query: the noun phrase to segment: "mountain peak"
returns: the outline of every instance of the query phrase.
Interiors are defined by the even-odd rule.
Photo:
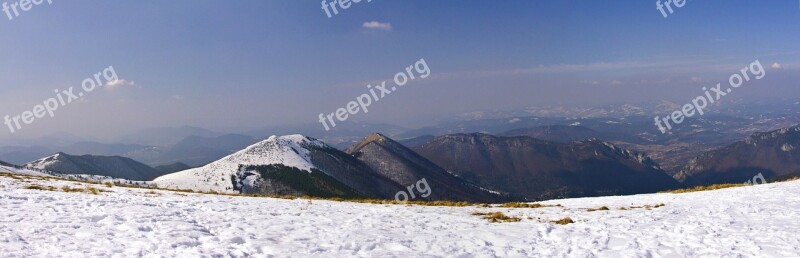
[[[279,164],[309,172],[317,168],[311,160],[311,149],[328,147],[324,142],[299,134],[281,136],[273,135],[266,139],[228,156],[202,167],[187,170],[163,176],[156,179],[158,183],[170,188],[193,189],[205,191],[214,190],[214,191],[231,192],[233,184],[230,180],[232,175],[239,171],[240,166],[254,166]]]
[[[363,139],[345,150],[346,153],[354,153],[358,152],[365,147],[370,144],[377,144],[383,146],[393,145],[398,145],[400,144],[386,136],[382,134],[378,133],[373,133],[368,135]]]
[[[128,158],[117,156],[99,156],[87,155],[79,156],[69,155],[62,152],[57,153],[25,164],[24,167],[31,169],[35,169],[51,171],[66,174],[84,174],[106,176],[125,179],[143,181],[150,180],[162,174],[151,167]]]

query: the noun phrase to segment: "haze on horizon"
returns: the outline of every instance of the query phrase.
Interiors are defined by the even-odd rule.
[[[651,1],[389,1],[383,0],[363,1],[329,19],[317,1],[87,1],[55,1],[51,6],[38,6],[9,21],[0,17],[0,67],[6,76],[0,77],[0,116],[17,115],[54,96],[54,89],[79,88],[82,80],[112,65],[123,82],[89,93],[78,102],[59,109],[54,118],[42,118],[13,135],[5,128],[0,131],[0,139],[34,137],[61,132],[105,138],[127,134],[144,128],[191,125],[230,133],[281,125],[317,123],[318,113],[331,113],[367,91],[367,84],[388,79],[423,57],[430,67],[431,77],[414,81],[349,120],[394,124],[406,127],[423,126],[460,113],[481,110],[499,110],[548,105],[590,106],[617,103],[637,103],[667,100],[682,104],[701,93],[700,88],[727,81],[728,76],[757,59],[767,68],[765,79],[736,90],[737,98],[754,99],[798,98],[800,29],[795,22],[800,16],[796,1],[757,2],[740,0],[720,2],[691,1],[665,19]]]

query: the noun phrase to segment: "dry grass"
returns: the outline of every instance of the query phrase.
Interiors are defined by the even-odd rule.
[[[30,180],[34,180],[39,179],[45,181],[50,181],[50,179],[46,178],[42,178],[35,176],[24,175],[5,172],[0,172],[0,176],[6,177],[23,182],[29,182]]]
[[[157,197],[162,196],[162,194],[153,190],[151,190],[146,192],[145,191],[144,196],[149,197]]]
[[[90,194],[97,195],[104,192],[111,192],[111,191],[99,189],[94,187],[80,188],[73,188],[69,186],[64,186],[60,189],[64,192],[86,193]]]
[[[559,220],[553,221],[550,221],[555,224],[564,225],[568,224],[575,223],[570,217],[566,217]]]
[[[491,212],[485,213],[479,212],[475,212],[470,215],[478,216],[482,216],[485,220],[486,219],[491,223],[513,222],[517,222],[521,221],[521,219],[516,217],[511,217],[506,215],[501,212]]]
[[[52,191],[56,191],[56,188],[52,186],[45,186],[33,184],[34,185],[28,185],[23,188],[26,189],[35,190]]]
[[[795,177],[780,181],[781,182],[786,182],[800,180],[800,176],[796,177]]]
[[[104,190],[92,187],[82,188],[75,188],[68,186],[64,186],[60,188],[61,192],[74,193],[85,193],[97,195],[103,192],[112,192],[110,191]],[[27,189],[34,190],[53,191],[58,191],[60,189],[52,186],[46,186],[35,184],[25,186],[22,188]]]
[[[537,208],[548,207],[548,206],[537,203],[532,203],[512,202],[507,202],[509,203],[504,203],[499,206],[499,207],[506,208]]]
[[[71,178],[31,176],[6,173],[0,172],[0,176],[4,176],[19,180],[26,179],[44,180],[48,181],[52,180],[56,180],[88,184],[101,185],[107,187],[120,187],[137,189],[158,190],[172,192],[180,196],[186,196],[188,195],[176,193],[201,194],[206,194],[239,197],[247,197],[272,198],[292,200],[298,199],[313,200],[320,200],[361,203],[389,205],[414,205],[425,206],[448,207],[467,207],[471,206],[484,207],[492,207],[492,204],[480,203],[473,203],[462,201],[447,201],[443,200],[435,201],[410,201],[402,202],[394,200],[372,199],[354,199],[332,198],[322,198],[306,196],[299,197],[295,196],[282,196],[272,195],[250,194],[222,193],[214,191],[204,192],[187,189],[176,189],[160,188],[154,185],[145,186],[141,185],[127,184],[116,182],[109,182],[87,181]],[[514,205],[518,208],[537,208],[543,206],[539,204],[510,203],[505,205]],[[95,189],[96,190],[86,190],[91,193],[108,192],[103,190]],[[74,189],[70,189],[69,192],[79,192],[79,190]]]
[[[698,186],[691,188],[680,189],[667,191],[660,193],[686,193],[693,192],[706,191],[722,189],[729,188],[738,187],[749,186],[746,184],[714,184],[716,185],[704,186]]]
[[[586,210],[590,212],[597,211],[607,211],[610,209],[606,206],[601,206],[603,207],[595,208],[590,208]]]

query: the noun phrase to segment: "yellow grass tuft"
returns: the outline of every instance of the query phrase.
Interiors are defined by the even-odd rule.
[[[601,206],[603,207],[595,208],[590,208],[586,210],[590,212],[597,211],[606,211],[610,209],[606,206]]]
[[[550,221],[555,224],[564,225],[568,224],[575,223],[570,217],[566,217],[559,220],[553,221]]]
[[[486,219],[491,223],[513,222],[517,222],[521,221],[521,219],[516,217],[511,217],[506,215],[501,212],[493,212],[485,213],[479,212],[475,212],[470,215],[478,216],[482,216],[485,220]]]

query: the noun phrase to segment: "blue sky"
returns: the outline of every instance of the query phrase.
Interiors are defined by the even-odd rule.
[[[373,107],[370,113],[352,117],[354,121],[386,122],[414,128],[463,112],[488,109],[509,109],[545,105],[589,105],[666,100],[683,102],[699,94],[701,86],[715,84],[756,59],[770,67],[766,79],[736,93],[745,98],[798,97],[798,58],[800,54],[800,4],[796,1],[689,1],[665,19],[650,1],[423,1],[364,0],[328,19],[319,1],[200,1],[73,1],[53,0],[53,4],[36,6],[10,21],[0,15],[0,81],[0,115],[16,115],[53,96],[53,90],[79,86],[82,80],[112,64],[126,84],[120,88],[98,90],[58,111],[54,118],[40,119],[13,136],[6,130],[0,131],[0,138],[37,136],[59,131],[108,137],[149,127],[191,125],[226,131],[245,131],[249,129],[290,124],[316,123],[317,114],[332,112],[366,91],[366,83],[387,79],[422,57],[428,62],[433,76],[410,84]],[[365,28],[364,23],[374,21],[392,28]]]

